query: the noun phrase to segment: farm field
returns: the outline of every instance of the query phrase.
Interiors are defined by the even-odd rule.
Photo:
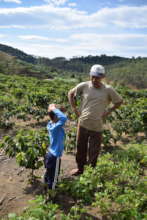
[[[33,185],[28,183],[28,176],[30,172],[30,171],[19,166],[16,162],[15,158],[8,158],[5,154],[1,153],[0,156],[0,177],[1,181],[0,188],[0,220],[3,216],[7,216],[8,213],[13,212],[19,214],[24,211],[27,206],[29,205],[28,200],[30,200],[34,199],[38,195],[42,195],[43,193],[43,185],[41,176],[44,174],[44,170],[45,169],[41,168],[35,173],[40,177]],[[62,178],[66,178],[70,176],[69,174],[71,169],[76,168],[75,160],[73,155],[69,155],[65,154],[62,159],[62,160],[61,168]],[[64,207],[66,210],[66,201],[60,201],[60,202]]]
[[[78,83],[78,79],[69,78],[67,79],[57,78],[50,80],[39,80],[35,78],[6,75],[0,74],[0,132],[0,172],[1,181],[0,188],[0,212],[1,219],[20,220],[28,219],[32,220],[43,219],[95,219],[138,220],[147,218],[146,207],[146,185],[145,178],[147,173],[146,169],[147,161],[147,89],[133,90],[115,83],[115,87],[123,97],[124,103],[121,108],[115,111],[107,120],[104,132],[103,148],[95,169],[87,167],[83,175],[72,179],[69,173],[71,169],[76,167],[74,157],[75,147],[76,127],[77,119],[72,112],[67,99],[67,94],[68,90]],[[35,177],[43,175],[43,156],[49,141],[47,136],[46,125],[48,120],[47,115],[47,107],[49,103],[65,104],[67,110],[67,114],[70,119],[65,128],[67,133],[62,166],[61,179],[58,189],[56,191],[56,201],[52,202],[44,203],[44,196],[42,179]],[[25,208],[29,199],[34,199],[34,203]]]

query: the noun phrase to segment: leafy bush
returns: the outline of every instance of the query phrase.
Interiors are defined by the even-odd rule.
[[[4,136],[0,144],[0,148],[3,148],[8,156],[11,157],[16,157],[16,160],[20,166],[22,166],[26,168],[32,169],[32,177],[33,175],[33,171],[39,168],[43,165],[42,156],[43,158],[46,152],[46,149],[49,143],[48,137],[47,133],[43,130],[38,132],[39,131],[29,130],[22,130],[18,131],[15,137],[9,136]]]
[[[120,219],[124,220],[141,219],[145,219],[146,192],[147,186],[144,177],[144,170],[146,163],[146,156],[147,150],[145,145],[129,144],[125,150],[116,150],[110,154],[110,153],[105,154],[100,156],[97,162],[97,165],[94,169],[88,165],[85,169],[84,173],[71,182],[62,182],[59,189],[67,192],[72,195],[75,199],[79,200],[84,204],[91,204],[100,208],[102,214],[108,217],[108,219]]]

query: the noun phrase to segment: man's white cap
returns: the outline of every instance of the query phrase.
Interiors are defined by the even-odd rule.
[[[92,66],[90,70],[90,76],[104,77],[105,75],[105,69],[102,65],[96,64]]]

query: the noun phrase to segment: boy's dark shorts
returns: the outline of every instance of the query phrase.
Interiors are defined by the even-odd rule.
[[[46,153],[44,160],[44,162],[45,168],[50,169],[55,167],[56,165],[57,156],[56,158],[51,152],[47,152],[49,153]]]

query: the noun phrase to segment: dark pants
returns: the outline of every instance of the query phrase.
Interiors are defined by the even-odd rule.
[[[49,152],[45,155],[45,157],[44,162],[46,170],[45,174],[44,175],[44,181],[48,186],[49,189],[55,189],[56,183],[57,183],[60,170],[61,160],[59,157],[55,157],[54,155]]]
[[[102,139],[102,134],[101,132],[91,131],[84,128],[80,126],[78,126],[77,135],[77,147],[76,160],[78,168],[82,173],[84,169],[84,165],[88,165],[91,164],[93,168],[94,167],[96,166],[97,159],[100,152]]]

